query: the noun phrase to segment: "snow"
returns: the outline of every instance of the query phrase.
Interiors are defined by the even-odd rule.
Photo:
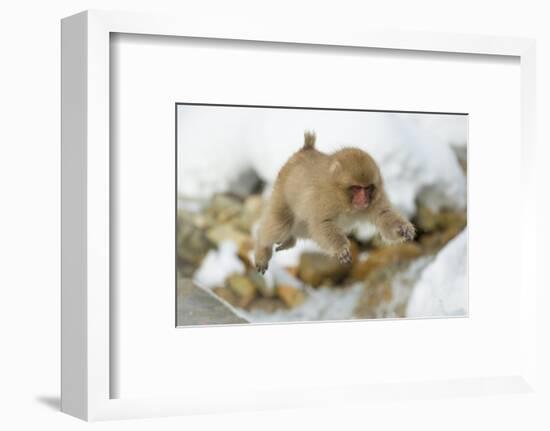
[[[467,297],[467,231],[466,229],[442,249],[431,264],[423,271],[413,290],[406,312],[407,317],[463,316],[468,314]]]
[[[336,289],[325,287],[315,288],[305,287],[306,295],[306,299],[303,304],[292,309],[284,309],[269,313],[261,310],[256,310],[248,311],[240,310],[240,313],[248,320],[253,323],[282,322],[295,321],[344,320],[353,319],[353,313],[362,290],[362,284],[358,284],[348,287],[343,287]]]
[[[274,267],[294,267],[298,265],[301,254],[308,252],[314,252],[325,253],[316,243],[308,239],[298,239],[295,246],[291,249],[275,252],[274,253],[270,265]]]
[[[414,214],[416,198],[436,211],[441,208],[463,209],[466,204],[466,181],[451,146],[465,145],[467,140],[467,116],[367,112],[199,106],[179,105],[178,112],[178,192],[186,197],[199,198],[227,190],[237,177],[251,168],[269,185],[273,183],[280,168],[292,153],[302,147],[304,130],[314,130],[317,135],[317,149],[326,152],[332,152],[344,146],[355,146],[369,152],[379,164],[391,200],[407,216]]]
[[[276,284],[289,285],[306,292],[306,301],[296,308],[269,313],[259,310],[248,311],[238,308],[238,314],[251,322],[275,322],[298,321],[335,320],[349,319],[353,318],[353,313],[362,289],[362,284],[334,289],[326,287],[316,288],[304,286],[302,282],[288,273],[284,268],[298,264],[299,255],[306,250],[320,250],[312,241],[300,241],[294,249],[276,253],[270,264],[270,269],[265,275],[267,285],[273,288]],[[200,287],[207,289],[223,286],[226,277],[234,273],[244,273],[245,267],[237,256],[237,245],[231,241],[225,241],[219,244],[218,249],[209,251],[194,276],[194,282]]]
[[[464,115],[431,114],[429,115],[419,115],[415,116],[413,121],[417,123],[419,128],[423,131],[428,131],[436,136],[440,139],[455,147],[467,147],[468,117]]]
[[[219,245],[218,249],[213,249],[208,252],[194,275],[194,281],[200,286],[204,288],[211,288],[224,286],[224,282],[226,277],[234,273],[242,273],[245,267],[237,255],[238,248],[236,243],[232,241],[222,241]]]

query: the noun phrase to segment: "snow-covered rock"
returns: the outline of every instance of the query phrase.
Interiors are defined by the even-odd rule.
[[[194,276],[194,282],[204,288],[212,288],[224,285],[225,278],[235,273],[242,273],[245,268],[243,262],[238,258],[237,251],[238,247],[234,241],[223,241],[219,244],[218,249],[211,249],[201,263]]]
[[[242,310],[240,312],[246,319],[253,323],[305,321],[334,320],[349,320],[353,319],[353,312],[363,287],[359,284],[351,286],[332,289],[327,287],[315,288],[306,288],[307,294],[305,301],[300,305],[291,309],[282,309],[271,313],[260,310],[252,310],[248,311]]]
[[[406,313],[407,317],[461,316],[468,314],[467,283],[467,230],[465,229],[442,249],[431,264],[424,270],[414,288],[408,304]]]
[[[466,180],[450,145],[465,145],[467,140],[467,118],[463,116],[366,112],[195,106],[179,106],[178,115],[178,193],[193,198],[208,196],[215,192],[227,191],[238,176],[252,168],[269,186],[275,179],[278,171],[292,153],[303,145],[303,134],[306,129],[316,131],[318,150],[332,152],[344,146],[355,146],[369,152],[380,165],[390,198],[399,209],[409,216],[415,212],[415,198],[436,211],[441,208],[463,209],[466,204]]]

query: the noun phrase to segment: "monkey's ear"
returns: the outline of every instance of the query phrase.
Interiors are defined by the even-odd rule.
[[[338,160],[334,160],[330,165],[329,167],[329,171],[331,175],[335,175],[339,173],[342,169],[342,165],[341,164]]]

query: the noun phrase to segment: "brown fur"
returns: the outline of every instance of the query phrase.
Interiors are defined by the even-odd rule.
[[[271,197],[263,214],[255,246],[255,260],[257,271],[266,272],[272,253],[273,244],[278,244],[276,251],[292,248],[295,244],[297,238],[311,238],[324,250],[337,258],[343,263],[351,263],[350,243],[345,233],[358,221],[368,221],[374,224],[387,242],[398,242],[413,239],[415,232],[414,226],[393,209],[386,195],[378,166],[370,155],[358,148],[345,148],[329,155],[315,149],[315,134],[306,132],[303,147],[292,156],[281,169],[276,180]],[[350,187],[356,185],[373,188],[367,208],[361,209],[353,208]]]

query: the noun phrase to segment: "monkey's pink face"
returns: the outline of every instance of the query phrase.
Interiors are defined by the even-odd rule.
[[[374,189],[374,185],[364,186],[358,185],[354,185],[350,187],[351,197],[351,203],[354,209],[366,209],[369,205],[372,200]]]

